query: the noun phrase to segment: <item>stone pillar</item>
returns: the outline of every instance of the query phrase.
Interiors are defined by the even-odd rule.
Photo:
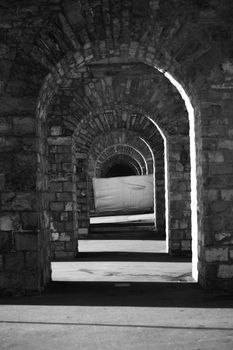
[[[84,236],[84,237],[88,235],[89,231],[90,223],[89,209],[88,196],[88,185],[87,162],[87,156],[83,154],[82,158],[81,156],[76,157],[76,188],[77,202],[78,232],[78,236],[80,237]]]
[[[191,255],[192,246],[191,245],[191,204],[190,171],[190,161],[189,140],[179,137],[169,138],[168,153],[169,161],[168,160],[169,180],[168,186],[169,194],[169,253],[173,255]]]
[[[51,245],[52,259],[62,259],[75,257],[77,253],[77,238],[75,232],[74,207],[73,192],[74,192],[73,183],[73,172],[72,149],[71,145],[72,141],[70,136],[63,136],[61,126],[52,126],[50,130],[50,136],[48,140],[49,180],[48,192],[46,194],[49,204],[51,239]]]
[[[199,240],[199,281],[204,287],[212,289],[216,288],[232,290],[233,286],[233,184],[233,123],[232,112],[233,88],[224,90],[224,85],[216,85],[209,91],[207,102],[203,103],[202,116],[202,128],[201,130],[203,139],[202,144],[203,151],[202,156],[202,173],[203,179],[202,186],[202,205],[199,209],[202,215],[201,226],[202,231]],[[227,84],[231,81],[228,79]]]
[[[1,191],[0,204],[1,208],[0,221],[0,293],[3,291],[8,294],[18,294],[42,291],[44,284],[44,280],[48,281],[50,277],[50,271],[44,269],[43,253],[42,253],[38,218],[39,204],[39,196],[36,190],[37,157],[36,150],[36,142],[34,118],[32,114],[23,112],[23,116],[13,116],[9,115],[0,119],[0,187]]]

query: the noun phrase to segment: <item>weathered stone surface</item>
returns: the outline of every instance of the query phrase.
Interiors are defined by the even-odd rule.
[[[62,211],[64,210],[64,206],[63,202],[51,202],[50,205],[50,209],[53,211]]]
[[[0,271],[2,271],[4,266],[3,263],[3,255],[0,254]]]
[[[221,242],[221,244],[227,244],[225,245],[233,244],[233,233],[228,232],[225,232],[221,233],[215,234],[215,238],[217,242]]]
[[[62,135],[62,127],[60,126],[52,126],[50,132],[51,136],[58,136]]]
[[[24,267],[24,256],[22,252],[13,252],[5,255],[5,269],[11,271],[22,271]]]
[[[25,267],[28,269],[37,269],[39,261],[38,252],[34,252],[28,251],[30,252],[26,252],[25,257]]]
[[[10,193],[5,193],[1,195],[2,203],[2,209],[7,210],[12,210],[23,211],[32,210],[36,206],[36,202],[34,202],[33,194],[29,193],[22,193],[8,192]]]
[[[69,202],[65,204],[65,211],[72,211],[73,209],[73,203],[71,202]]]
[[[205,258],[207,262],[225,261],[228,261],[228,248],[206,248],[205,254]]]
[[[26,134],[33,134],[35,131],[35,121],[33,117],[17,117],[13,118],[13,129],[15,134],[25,135]]]
[[[12,235],[10,231],[0,231],[0,251],[1,253],[5,252],[9,252],[12,248]]]
[[[36,251],[38,248],[38,239],[37,232],[32,232],[34,231],[29,232],[25,232],[24,231],[20,232],[16,232],[14,233],[15,245],[15,249],[18,251]]]
[[[20,220],[20,218],[18,214],[9,213],[5,213],[1,215],[0,216],[0,231],[11,231],[17,228],[19,224]]]
[[[173,220],[169,228],[171,233],[170,251],[182,252],[181,240],[173,241],[173,230],[184,230],[180,237],[188,237],[191,232],[189,219],[187,229],[182,223],[185,213],[190,220],[190,164],[185,164],[188,157],[181,157],[183,148],[189,155],[189,121],[187,111],[181,96],[161,71],[170,71],[189,93],[194,109],[196,152],[199,248],[201,252],[199,264],[200,276],[210,284],[219,278],[217,272],[220,261],[210,264],[205,261],[206,244],[211,245],[206,257],[213,259],[211,249],[231,248],[232,242],[228,237],[214,236],[223,232],[231,232],[233,174],[232,107],[233,96],[232,37],[233,28],[230,1],[171,1],[99,1],[95,2],[81,1],[50,1],[38,0],[29,8],[28,2],[17,2],[17,16],[12,6],[8,6],[7,1],[1,6],[0,21],[1,33],[0,56],[1,61],[0,70],[0,146],[1,150],[0,171],[5,177],[1,185],[1,210],[24,213],[38,210],[42,214],[51,208],[54,196],[43,198],[43,191],[47,191],[47,179],[72,183],[71,144],[74,140],[73,150],[77,157],[77,183],[86,183],[88,155],[92,145],[95,150],[91,153],[103,157],[102,151],[107,155],[107,146],[98,153],[101,148],[99,140],[115,129],[119,133],[118,142],[129,144],[122,130],[137,132],[150,146],[155,156],[156,186],[162,190],[156,194],[158,217],[163,222],[165,210],[164,182],[162,187],[158,181],[158,170],[164,174],[164,167],[159,164],[164,154],[161,144],[161,136],[154,122],[162,129],[167,141],[169,213],[169,220]],[[88,229],[88,186],[81,187],[77,189],[78,214],[76,218],[61,220],[60,214],[65,210],[50,212],[60,228],[73,220],[80,228]],[[41,239],[40,253],[42,270],[35,272],[39,281],[46,281],[48,261],[48,217],[41,215],[40,231]],[[36,179],[42,200],[30,194],[32,201],[24,197],[23,192],[35,190]],[[30,166],[31,160],[24,153],[38,152],[38,164]],[[70,215],[76,207],[58,200]],[[23,286],[22,273],[14,276],[19,286]],[[111,147],[116,144],[116,135],[112,135],[112,141],[107,144]],[[47,142],[52,148],[47,157]],[[70,191],[63,186],[58,192]],[[22,217],[23,229],[28,225]],[[12,276],[7,281],[14,284]],[[36,123],[36,135],[32,120]],[[82,189],[87,197],[81,197]],[[50,129],[53,135],[48,138]],[[204,219],[208,215],[208,224]],[[67,158],[61,155],[63,151]]]
[[[233,265],[219,265],[218,273],[217,277],[220,278],[227,278],[225,279],[232,278],[233,276]]]
[[[88,233],[88,228],[79,228],[78,231],[79,234],[82,235],[87,235]]]
[[[60,233],[59,237],[59,241],[68,242],[71,240],[70,236],[64,232]]]

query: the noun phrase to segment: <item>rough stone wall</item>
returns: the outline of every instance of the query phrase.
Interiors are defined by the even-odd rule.
[[[52,126],[50,129],[50,135],[48,139],[48,161],[49,181],[47,199],[49,202],[50,226],[51,236],[51,245],[52,259],[68,258],[77,256],[77,241],[75,232],[74,217],[74,195],[73,172],[72,145],[72,140],[70,136],[64,136],[64,130],[59,126]]]
[[[231,1],[215,1],[171,0],[149,1],[108,0],[101,3],[97,1],[43,0],[24,2],[2,0],[0,10],[1,21],[0,50],[0,85],[1,165],[0,176],[1,190],[1,243],[0,254],[1,289],[41,289],[49,280],[49,263],[48,230],[49,226],[46,175],[47,168],[46,139],[46,120],[53,95],[71,85],[74,78],[80,82],[90,76],[90,63],[100,61],[105,64],[137,62],[167,70],[183,85],[190,97],[195,111],[196,145],[197,157],[199,264],[199,280],[202,285],[208,287],[232,288],[232,202],[229,198],[232,188],[231,178],[232,172],[231,123],[232,95],[232,6]],[[124,84],[123,95],[129,90],[134,111],[141,109],[152,117],[166,134],[170,136],[175,127],[182,128],[183,120],[179,119],[174,102],[162,87],[163,82],[152,89],[159,97],[143,104],[137,86],[137,79]],[[68,109],[66,124],[73,125],[73,131],[84,115],[89,115],[93,118],[102,113],[104,108],[95,86],[91,85],[87,91],[94,91],[93,99],[99,103],[88,106],[90,102],[81,82],[74,104],[80,101],[77,108]],[[20,221],[33,233],[30,237],[38,235],[38,240],[32,241],[32,251],[37,254],[37,265],[27,262],[29,250],[18,247],[18,251],[11,251],[10,236],[14,236],[15,229],[22,233]],[[31,118],[37,130],[32,139],[24,134],[23,121],[19,118]],[[30,162],[20,160],[21,146],[24,151],[30,149]],[[114,89],[108,89],[108,84],[103,84],[109,93],[104,94],[109,100]],[[17,180],[13,177],[17,166],[22,167],[17,175]],[[36,181],[28,179],[37,175],[37,193],[35,189]],[[34,279],[32,284],[26,286],[24,282],[29,283],[32,274]],[[38,169],[30,168],[34,162],[38,164]],[[141,77],[140,71],[135,70],[135,76]],[[20,182],[9,187],[8,183]],[[118,91],[122,90],[115,80]],[[36,202],[40,208],[33,207]],[[98,81],[98,86],[104,82]]]

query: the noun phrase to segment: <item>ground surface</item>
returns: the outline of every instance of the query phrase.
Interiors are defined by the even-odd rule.
[[[81,240],[79,243],[79,256],[77,261],[57,262],[52,262],[52,279],[55,281],[93,281],[112,282],[116,281],[133,282],[162,282],[191,281],[191,261],[186,259],[172,258],[165,254],[165,241],[149,240]]]
[[[106,244],[105,253],[101,252],[101,241],[92,245],[96,247],[96,251],[91,253],[87,241],[83,241],[80,246],[83,255],[79,258],[80,264],[88,262],[92,265],[91,270],[95,273],[96,258],[102,256],[103,263],[124,262],[125,270],[120,263],[116,270],[123,272],[124,277],[121,283],[114,283],[121,280],[122,275],[115,275],[114,281],[94,280],[74,282],[68,282],[56,281],[52,282],[43,295],[13,298],[0,298],[0,349],[31,350],[38,350],[51,349],[62,350],[66,349],[95,350],[184,350],[233,350],[233,297],[226,294],[211,293],[201,290],[196,283],[180,283],[172,279],[174,273],[179,275],[178,266],[183,265],[182,269],[188,269],[190,275],[190,262],[184,260],[183,264],[179,261],[172,260],[163,253],[153,253],[156,245],[157,252],[164,245],[158,242],[154,245],[145,242],[140,245],[144,252],[138,253],[138,242],[124,245],[126,251],[131,250],[129,254],[119,254],[115,242],[115,253],[109,253]],[[141,264],[140,271],[145,270],[152,280],[131,281],[129,284],[124,282],[128,269],[137,270]],[[64,268],[56,266],[53,272],[60,276],[61,281],[65,275],[73,276],[76,274],[72,266],[64,264]],[[161,269],[160,274],[172,272],[171,281],[156,281],[155,275],[150,270]],[[142,278],[142,274],[137,271],[138,279]],[[104,277],[103,270],[99,276]],[[174,270],[169,270],[172,264]],[[79,277],[85,276],[80,273]],[[111,271],[113,265],[109,266]]]

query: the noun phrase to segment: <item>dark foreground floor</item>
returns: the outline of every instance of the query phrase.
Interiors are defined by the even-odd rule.
[[[52,282],[43,296],[37,296],[1,299],[0,314],[0,329],[1,349],[58,349],[110,349],[145,349],[149,350],[156,349],[193,349],[197,350],[212,349],[231,350],[233,346],[233,296],[203,292],[195,283],[131,283],[130,285],[122,284],[90,282],[91,283]]]

